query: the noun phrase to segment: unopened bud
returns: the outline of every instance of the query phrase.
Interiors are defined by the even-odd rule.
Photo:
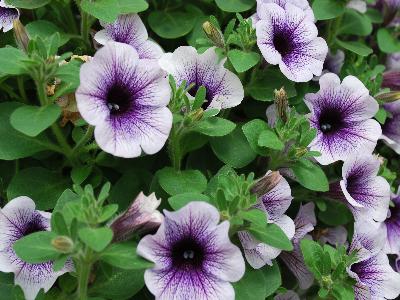
[[[20,19],[17,19],[13,21],[14,36],[17,44],[19,48],[25,52],[29,51],[28,50],[28,46],[29,42],[30,39],[26,30],[22,23],[18,20]]]
[[[300,158],[301,157],[307,153],[308,151],[308,149],[306,148],[296,148],[296,154],[295,152],[296,157]]]
[[[212,24],[211,22],[207,21],[205,22],[204,22],[202,26],[204,31],[207,36],[214,44],[216,46],[220,48],[225,48],[225,44],[224,37],[221,31]]]
[[[261,196],[267,193],[272,190],[275,186],[277,186],[282,177],[279,172],[280,171],[268,171],[266,175],[259,179],[254,185],[251,191],[252,193],[258,195],[256,196]]]
[[[400,100],[400,91],[393,91],[395,92],[390,92],[381,94],[376,96],[376,99],[380,100],[384,102],[393,102],[399,100]]]
[[[279,90],[275,90],[274,92],[275,96],[275,101],[277,117],[283,121],[285,123],[287,122],[288,106],[288,99],[287,94],[283,87]]]
[[[73,241],[68,237],[66,236],[58,236],[51,241],[52,246],[59,252],[67,254],[67,253],[71,253],[73,251],[74,245]]]
[[[204,110],[201,108],[196,110],[191,114],[191,118],[194,122],[195,121],[201,120],[204,114]]]

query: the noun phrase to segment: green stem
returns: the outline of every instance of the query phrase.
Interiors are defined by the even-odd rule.
[[[78,292],[77,299],[80,300],[87,300],[88,298],[87,294],[90,275],[91,270],[92,266],[91,255],[91,250],[87,249],[85,252],[85,257],[81,260],[79,262],[78,283]]]
[[[82,147],[86,145],[86,144],[93,136],[94,131],[94,127],[89,125],[87,129],[85,134],[84,135],[78,142],[72,150],[72,155],[74,155],[77,153],[79,153],[79,151]]]
[[[17,80],[18,90],[22,100],[23,100],[24,103],[28,103],[29,102],[25,91],[23,78],[19,76],[18,78],[17,76]]]
[[[89,38],[88,40],[89,34],[89,15],[85,12],[82,9],[81,11],[81,36],[87,48],[88,47],[90,46]]]
[[[181,168],[182,153],[181,152],[181,146],[180,142],[183,135],[183,124],[179,124],[179,128],[176,128],[176,125],[173,126],[169,140],[168,147],[168,151],[172,166],[174,167],[174,169],[179,171]]]

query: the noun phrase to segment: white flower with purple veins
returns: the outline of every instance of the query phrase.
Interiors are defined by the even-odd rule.
[[[360,80],[353,76],[347,76],[341,83],[339,78],[336,74],[330,73],[322,75],[319,81],[320,86],[320,90],[314,94],[310,93],[305,95],[305,102],[311,112],[309,117],[312,127],[317,128],[317,136],[310,145],[310,150],[315,151],[319,151],[322,155],[314,158],[321,164],[326,165],[339,160],[345,160],[349,157],[359,152],[366,153],[372,153],[382,132],[379,123],[371,118],[377,113],[379,106],[377,101],[369,95],[369,91]]]
[[[285,251],[281,253],[280,257],[296,277],[299,283],[299,287],[302,289],[307,289],[313,284],[314,278],[313,274],[310,272],[305,264],[300,245],[302,238],[312,238],[307,234],[312,231],[313,231],[316,224],[316,219],[314,211],[315,207],[314,203],[310,202],[300,206],[298,213],[294,221],[295,227],[295,233],[292,241],[294,248],[292,252]]]
[[[373,224],[366,223],[359,225],[355,224],[355,232],[352,243],[348,252],[356,252],[356,262],[351,265],[347,270],[348,274],[357,281],[354,287],[355,296],[355,300],[377,299],[397,299],[400,293],[400,274],[394,271],[390,265],[388,257],[382,250],[382,235],[380,230]],[[360,234],[360,230],[365,231]]]
[[[73,270],[73,266],[71,262],[67,262],[64,268],[56,272],[53,271],[53,262],[34,264],[27,263],[21,260],[16,254],[13,249],[14,243],[25,236],[35,232],[50,230],[50,222],[51,214],[46,212],[35,210],[35,203],[29,197],[18,197],[6,204],[0,211],[0,272],[13,272],[15,275],[15,284],[21,287],[27,300],[33,300],[42,288],[46,293],[53,285],[58,277],[65,273]]]
[[[109,41],[114,41],[130,45],[135,48],[139,55],[139,58],[144,59],[158,59],[162,56],[163,52],[160,46],[156,43],[148,39],[148,32],[138,14],[128,14],[126,15],[121,15],[112,23],[108,23],[100,21],[104,29],[97,32],[94,38],[98,43],[104,45]]]
[[[388,70],[400,70],[400,52],[396,52],[398,53],[389,54],[387,57],[386,62],[386,66]]]
[[[283,8],[285,8],[286,3],[289,3],[299,8],[305,12],[306,18],[310,21],[315,22],[315,19],[313,11],[307,0],[257,0],[257,11],[258,11],[259,6],[260,8],[262,4],[272,3],[276,4]],[[253,24],[254,26],[260,19],[258,13],[256,13],[252,16]]]
[[[387,145],[399,154],[400,154],[400,100],[394,102],[386,103],[383,106],[386,111],[390,113],[386,120],[384,125],[382,127],[382,135],[381,137]]]
[[[316,25],[306,17],[306,13],[299,8],[289,3],[285,4],[285,8],[273,3],[268,3],[259,5],[257,12],[260,20],[256,25],[257,44],[263,56],[267,62],[273,65],[278,65],[282,73],[289,79],[296,82],[306,82],[311,80],[315,74],[317,76],[321,75],[324,61],[328,51],[327,45],[324,39],[318,36],[318,31]]]
[[[7,32],[13,28],[13,21],[18,19],[20,15],[20,13],[18,9],[11,5],[7,5],[4,0],[0,0],[0,31],[2,28],[3,32]]]
[[[193,87],[189,91],[189,97],[193,98],[200,86],[206,87],[206,101],[203,105],[203,109],[210,108],[224,109],[234,107],[240,104],[244,97],[244,92],[242,84],[239,78],[233,73],[224,67],[225,59],[220,60],[217,55],[214,47],[207,49],[203,54],[198,54],[194,47],[186,46],[180,46],[172,53],[166,53],[159,61],[161,68],[173,76],[177,84],[180,85],[185,81],[188,85],[193,83]]]
[[[396,254],[400,257],[400,193],[392,197],[393,206],[390,206],[387,217],[383,224],[386,231],[386,239],[385,252],[389,254]]]
[[[91,125],[95,126],[95,139],[101,149],[116,156],[128,158],[137,157],[143,152],[147,154],[153,154],[159,151],[164,145],[168,137],[172,124],[172,114],[167,107],[171,93],[169,84],[164,72],[160,69],[156,60],[139,59],[137,51],[131,46],[115,42],[108,42],[104,47],[100,49],[90,61],[82,65],[80,73],[80,85],[76,93],[77,106],[83,118]]]
[[[245,273],[245,264],[240,249],[230,242],[228,234],[229,228],[229,222],[225,221],[219,224],[220,216],[216,208],[207,203],[194,201],[175,212],[164,211],[165,219],[155,235],[147,235],[138,243],[137,253],[147,259],[155,263],[154,267],[145,271],[144,279],[147,287],[156,298],[168,300],[199,299],[234,299],[235,293],[230,282],[237,282]]]
[[[367,155],[354,156],[345,161],[342,168],[342,175],[343,179],[339,182],[331,184],[330,189],[330,194],[336,194],[336,199],[345,203],[352,212],[356,220],[367,219],[373,221],[381,222],[385,220],[388,212],[390,199],[390,185],[383,177],[377,176],[380,166],[380,160],[371,154]]]
[[[273,223],[279,226],[290,240],[292,239],[295,233],[295,224],[291,218],[284,214],[289,207],[293,198],[291,195],[291,190],[287,181],[277,172],[273,172],[269,171],[265,176],[258,181],[253,191],[258,197],[258,202],[255,207],[261,210],[265,211],[269,223]],[[281,250],[261,242],[256,239],[247,231],[240,231],[238,235],[244,250],[245,255],[248,262],[253,268],[258,269],[267,264],[272,266],[272,260],[279,256],[282,251]],[[272,183],[266,185],[263,183],[268,181]]]

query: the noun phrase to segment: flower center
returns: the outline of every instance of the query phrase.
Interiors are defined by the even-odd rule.
[[[292,52],[293,48],[293,43],[289,38],[288,34],[282,31],[276,31],[274,35],[273,40],[273,44],[276,50],[280,53],[282,57],[284,57],[291,52]]]
[[[46,229],[42,221],[42,216],[38,214],[37,215],[33,217],[31,221],[27,224],[26,224],[24,229],[23,232],[23,236],[26,236],[33,233],[41,231],[45,231]]]
[[[197,268],[202,266],[204,259],[205,255],[203,247],[196,241],[192,237],[187,237],[175,243],[172,248],[172,258],[174,266],[182,268]]]
[[[127,87],[117,83],[114,83],[109,89],[107,93],[106,99],[108,108],[109,108],[111,114],[115,115],[122,114],[126,112],[131,108],[132,100],[132,96],[128,88]]]
[[[341,112],[336,109],[329,109],[322,112],[319,119],[319,127],[322,132],[327,134],[336,132],[336,131],[341,129],[344,125],[344,124]]]

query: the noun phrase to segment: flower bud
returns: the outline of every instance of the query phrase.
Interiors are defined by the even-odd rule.
[[[155,209],[161,204],[161,199],[157,199],[154,193],[148,196],[146,196],[141,192],[132,203],[128,209],[111,223],[110,227],[113,231],[114,235],[114,241],[122,241],[128,239],[135,234],[141,234],[146,233],[159,227],[163,220],[163,215]]]
[[[280,171],[269,171],[269,172],[257,181],[252,188],[251,192],[257,195],[257,196],[261,196],[267,193],[273,189],[279,182],[282,178],[282,177],[279,172]]]
[[[396,91],[394,92],[390,92],[381,94],[375,97],[378,99],[384,102],[393,102],[399,100],[400,100],[400,91]]]
[[[74,245],[73,241],[67,236],[58,236],[52,240],[51,243],[52,245],[57,251],[65,254],[70,253],[73,251]]]
[[[19,19],[15,19],[13,22],[14,35],[16,43],[20,49],[27,53],[28,49],[28,45],[30,40],[29,36],[25,28],[21,22],[20,23]]]
[[[285,123],[287,122],[288,106],[288,99],[287,94],[283,87],[279,90],[274,90],[275,98],[276,112],[278,117]]]
[[[202,26],[204,31],[207,36],[214,44],[216,46],[220,48],[225,48],[225,44],[224,37],[221,31],[212,24],[211,22],[207,21],[205,22],[204,22]]]

